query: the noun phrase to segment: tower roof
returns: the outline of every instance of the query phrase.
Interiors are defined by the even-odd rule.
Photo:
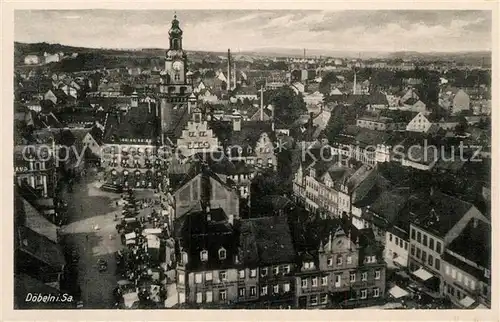
[[[183,33],[179,26],[179,22],[177,19],[177,15],[174,15],[174,19],[172,21],[171,30],[170,28],[169,35],[172,36],[182,36],[182,32]]]

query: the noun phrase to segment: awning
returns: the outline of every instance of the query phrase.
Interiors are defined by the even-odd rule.
[[[407,260],[406,260],[402,257],[401,256],[397,256],[397,257],[393,259],[393,262],[404,267],[408,266],[407,265]]]
[[[157,236],[153,235],[147,235],[147,242],[148,248],[160,248],[160,240]]]
[[[459,302],[461,306],[465,308],[469,308],[475,301],[475,300],[467,296],[464,298]]]
[[[389,292],[394,298],[398,299],[402,297],[408,296],[410,294],[405,290],[403,289],[396,285],[397,286],[392,287],[389,291]]]
[[[412,274],[419,278],[423,281],[426,281],[433,277],[433,275],[429,272],[422,268],[419,268],[419,269],[413,272]]]
[[[142,233],[144,236],[149,235],[158,235],[162,233],[162,229],[160,228],[145,228]]]
[[[132,308],[134,304],[135,303],[139,301],[138,293],[136,292],[132,292],[134,293],[128,293],[123,295],[124,303],[125,307],[130,308]]]
[[[133,239],[137,237],[135,233],[136,232],[132,232],[125,235],[126,240]]]
[[[480,304],[474,309],[489,309],[489,308],[482,304]]]

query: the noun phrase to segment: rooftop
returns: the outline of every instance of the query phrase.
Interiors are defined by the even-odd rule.
[[[257,266],[284,263],[293,263],[295,260],[295,252],[290,231],[286,217],[267,217],[241,220],[241,234],[240,239],[241,251],[240,256],[244,264]]]

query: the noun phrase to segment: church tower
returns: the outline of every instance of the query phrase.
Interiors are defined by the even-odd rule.
[[[165,144],[167,136],[171,139],[173,133],[173,129],[178,125],[174,123],[180,121],[176,114],[183,114],[188,107],[188,103],[190,95],[193,91],[192,84],[187,78],[187,56],[182,47],[183,32],[175,14],[169,32],[169,50],[166,51],[165,64],[165,68],[161,73],[161,82],[159,87],[160,95],[160,112],[161,122],[162,144]]]

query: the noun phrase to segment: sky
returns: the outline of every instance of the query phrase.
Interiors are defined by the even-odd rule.
[[[406,51],[431,52],[435,51],[444,52],[491,50],[492,46],[491,32],[492,18],[490,11],[454,10],[430,10],[426,11],[408,10],[333,11],[295,10],[177,10],[177,15],[184,33],[183,46],[186,50],[225,51],[229,48],[238,51],[255,51],[272,48],[298,49],[303,48],[334,51],[374,51],[383,52]],[[33,43],[38,42],[60,43],[64,45],[99,48],[168,48],[168,32],[174,12],[162,10],[16,10],[14,16],[14,41]]]

